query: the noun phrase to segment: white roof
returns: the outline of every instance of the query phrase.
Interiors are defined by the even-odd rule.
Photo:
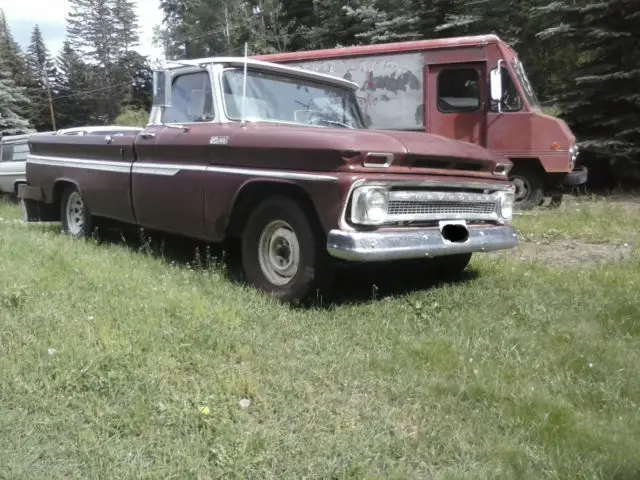
[[[103,126],[92,126],[74,127],[63,129],[57,130],[56,133],[57,135],[69,132],[83,132],[106,131],[140,131],[144,129],[141,127],[125,126],[109,125]]]
[[[173,69],[188,66],[198,67],[209,64],[225,64],[238,67],[243,67],[246,60],[248,68],[260,69],[274,72],[298,76],[312,80],[318,80],[356,90],[359,86],[355,83],[351,81],[337,77],[283,64],[268,62],[242,57],[208,57],[186,60],[167,61],[166,69]]]
[[[34,131],[25,134],[9,135],[5,136],[0,139],[0,142],[4,144],[19,142],[23,140],[28,140],[29,137],[35,135],[44,135],[54,133],[50,131],[40,132]]]

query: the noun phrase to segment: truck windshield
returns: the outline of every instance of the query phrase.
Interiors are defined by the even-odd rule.
[[[531,107],[536,108],[540,107],[539,101],[524,69],[522,62],[518,60],[513,60],[511,63],[514,71],[526,97],[527,101]]]
[[[293,124],[361,129],[365,128],[355,93],[347,89],[307,79],[302,77],[290,76],[255,70],[247,70],[245,109],[245,118],[250,121],[284,122]],[[226,115],[233,120],[241,120],[242,112],[243,78],[243,70],[239,68],[225,69],[222,77]]]

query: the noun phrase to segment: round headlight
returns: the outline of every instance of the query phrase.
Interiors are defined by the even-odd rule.
[[[515,195],[513,191],[507,191],[502,194],[500,200],[500,211],[501,217],[505,220],[510,220],[513,215],[513,208],[515,200]]]
[[[365,225],[378,225],[384,223],[387,217],[388,199],[388,190],[384,187],[375,185],[358,187],[354,190],[351,215],[351,220],[355,223]]]
[[[366,195],[366,214],[369,220],[374,223],[379,223],[383,221],[387,211],[387,197],[383,191],[377,190],[370,190]]]

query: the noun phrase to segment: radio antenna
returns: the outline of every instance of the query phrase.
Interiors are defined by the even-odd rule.
[[[242,104],[242,108],[241,125],[245,127],[245,108],[246,94],[247,72],[247,67],[248,45],[245,41],[244,58],[244,64],[243,85]]]

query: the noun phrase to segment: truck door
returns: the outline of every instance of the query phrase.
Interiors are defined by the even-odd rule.
[[[184,69],[172,79],[172,106],[163,112],[163,124],[151,125],[139,134],[136,140],[137,158],[132,167],[132,196],[135,214],[139,223],[145,227],[200,238],[206,238],[204,202],[207,185],[206,167],[211,158],[209,144],[212,133],[211,121],[214,117],[210,72],[196,67],[192,70]]]
[[[486,100],[487,96],[486,75],[486,62],[462,63],[430,65],[425,66],[425,77],[429,79],[425,86],[427,102],[426,111],[427,116],[426,127],[427,132],[441,135],[450,138],[486,146]]]

